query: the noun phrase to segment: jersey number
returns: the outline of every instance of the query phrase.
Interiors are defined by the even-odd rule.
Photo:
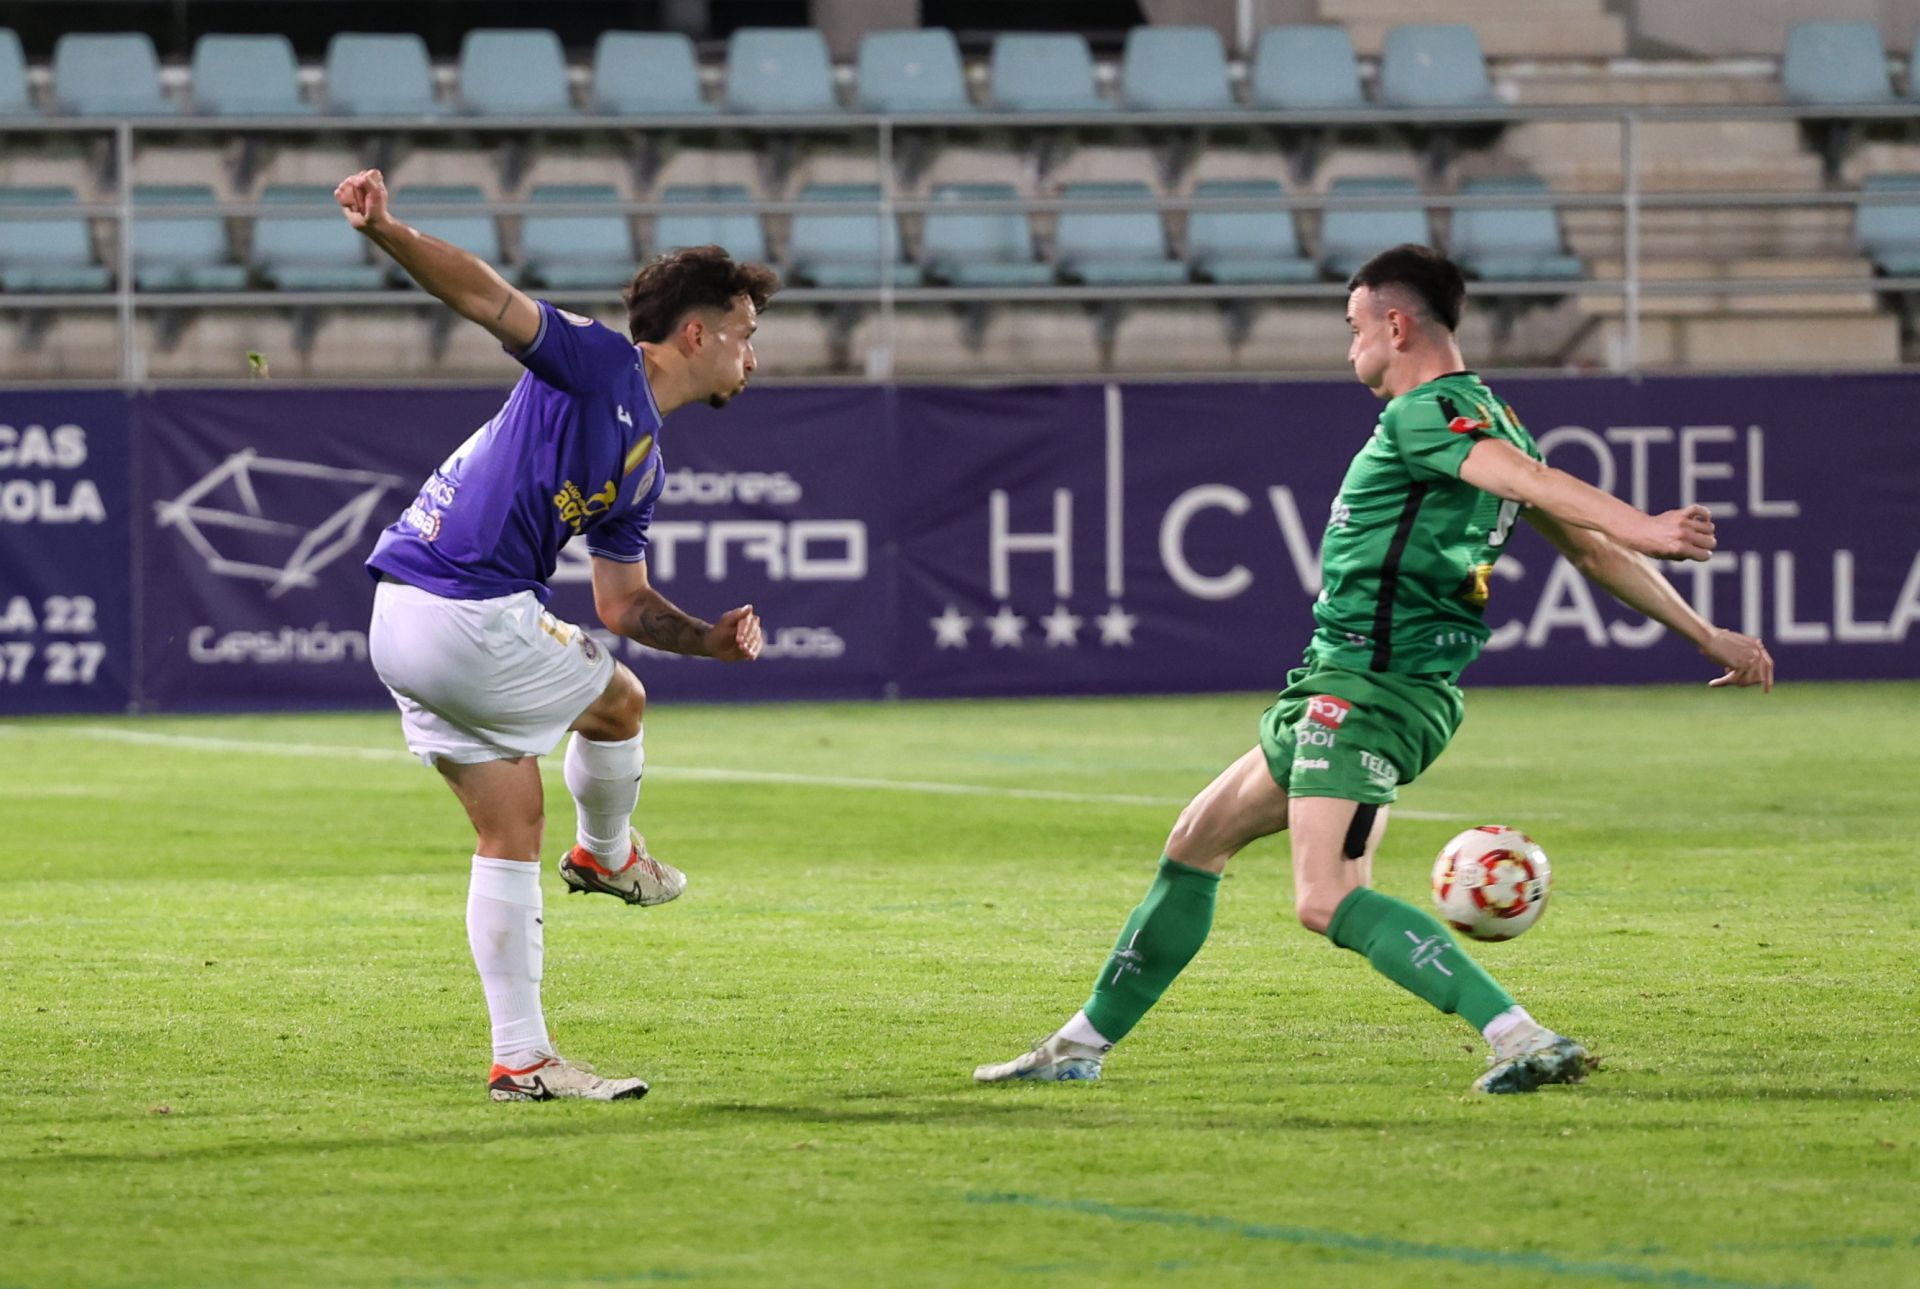
[[[1499,508],[1495,525],[1487,540],[1487,544],[1490,549],[1502,549],[1509,539],[1513,526],[1519,512],[1522,508],[1522,503],[1512,500],[1503,500]]]

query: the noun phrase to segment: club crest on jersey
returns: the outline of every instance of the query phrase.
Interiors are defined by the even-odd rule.
[[[1339,729],[1351,708],[1351,702],[1327,695],[1310,697],[1307,707],[1307,716],[1316,723],[1329,728]]]
[[[556,307],[555,313],[570,324],[577,327],[587,327],[593,325],[593,319]]]

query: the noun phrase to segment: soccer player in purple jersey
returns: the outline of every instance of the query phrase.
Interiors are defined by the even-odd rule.
[[[582,535],[591,557],[595,609],[605,628],[659,650],[739,662],[758,657],[763,631],[751,604],[733,608],[710,624],[681,610],[648,583],[647,530],[664,482],[660,437],[663,416],[698,399],[718,408],[744,389],[757,365],[751,336],[779,280],[765,265],[735,263],[716,245],[664,254],[641,268],[624,292],[631,337],[523,294],[477,257],[393,218],[381,172],[367,169],[344,180],[334,193],[348,220],[431,294],[493,334],[526,369],[502,408],[435,471],[400,518],[381,535],[366,565],[378,581],[369,640],[372,662],[400,708],[408,748],[440,772],[467,811],[477,836],[467,910],[469,940],[493,1021],[490,1095],[496,1100],[633,1099],[648,1091],[639,1078],[602,1078],[556,1054],[542,1014],[543,919],[538,863],[544,825],[539,761],[569,732],[564,778],[577,806],[576,844],[559,863],[571,891],[607,893],[639,906],[666,903],[685,889],[685,875],[650,856],[632,822],[643,766],[641,682],[587,634],[544,609],[561,546]]]

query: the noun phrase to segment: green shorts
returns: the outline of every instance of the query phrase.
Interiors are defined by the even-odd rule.
[[[1462,692],[1447,677],[1359,671],[1312,665],[1291,670],[1286,688],[1260,718],[1260,743],[1275,781],[1293,797],[1335,797],[1374,805],[1394,802],[1399,785],[1413,782],[1445,749],[1465,716]]]

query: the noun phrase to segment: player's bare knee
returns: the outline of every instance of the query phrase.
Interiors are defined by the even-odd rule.
[[[1329,891],[1314,887],[1297,892],[1295,905],[1296,917],[1302,926],[1316,934],[1324,935],[1331,924],[1336,910],[1345,895],[1345,891]]]

